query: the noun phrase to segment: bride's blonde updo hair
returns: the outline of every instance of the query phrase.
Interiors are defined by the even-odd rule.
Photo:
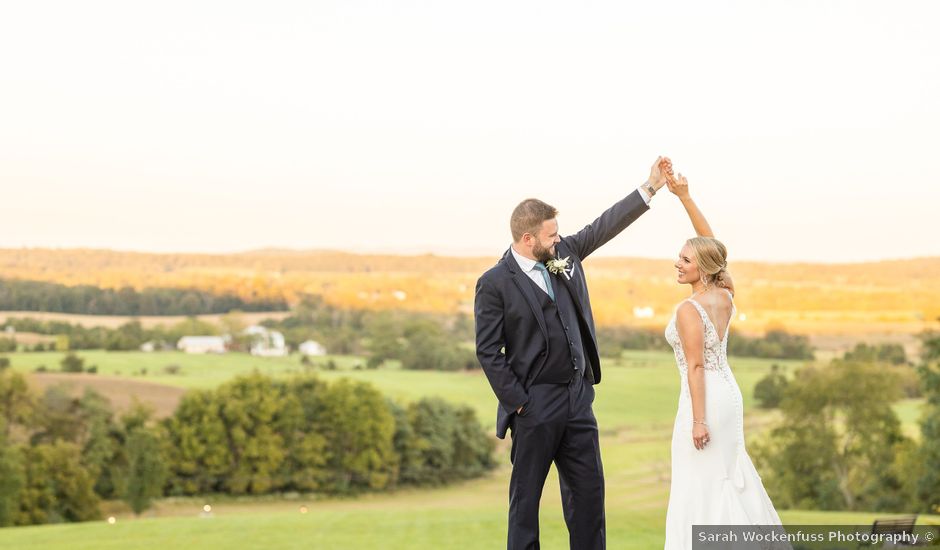
[[[698,271],[706,288],[715,283],[720,287],[726,287],[722,276],[727,273],[727,249],[723,243],[713,237],[695,237],[687,240],[686,244],[691,248],[693,257],[695,258]]]

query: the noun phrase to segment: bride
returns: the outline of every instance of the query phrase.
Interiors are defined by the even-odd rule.
[[[698,236],[686,241],[675,264],[678,283],[691,285],[691,296],[679,304],[665,331],[665,337],[673,349],[680,375],[680,393],[671,446],[672,465],[671,488],[666,519],[665,550],[692,549],[692,525],[781,525],[780,520],[745,449],[742,394],[727,361],[727,341],[730,322],[735,313],[733,280],[727,271],[727,250],[721,242],[715,239],[708,223],[689,195],[687,179],[679,174],[678,179],[670,177],[667,181],[669,188],[682,202]]]

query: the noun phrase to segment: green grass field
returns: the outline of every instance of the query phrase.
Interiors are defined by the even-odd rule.
[[[166,499],[140,519],[135,519],[121,503],[106,502],[102,511],[117,518],[114,526],[104,521],[69,524],[0,529],[0,548],[33,549],[268,548],[487,549],[504,547],[509,473],[508,446],[503,440],[497,450],[501,467],[484,478],[440,489],[406,490],[351,499],[318,499],[314,494],[247,499],[230,498]],[[618,359],[605,360],[603,382],[597,388],[595,410],[602,432],[602,451],[607,484],[607,536],[610,549],[645,550],[662,546],[669,487],[669,443],[680,383],[671,353],[631,352]],[[304,371],[297,358],[265,359],[236,354],[209,356],[162,353],[79,352],[103,374],[117,375],[188,388],[212,387],[232,377],[255,369],[274,376],[287,376]],[[352,370],[359,358],[339,357],[339,371],[317,371],[326,380],[344,376],[372,382],[387,394],[404,402],[432,395],[473,406],[488,431],[492,433],[496,402],[481,372],[463,373],[408,371],[398,369]],[[800,363],[732,358],[732,368],[745,396],[748,441],[752,441],[773,420],[775,415],[753,408],[752,387],[774,362],[788,366],[791,373]],[[544,549],[569,547],[561,510],[557,477],[552,470],[542,498],[542,540]],[[786,523],[823,523],[864,524],[885,514],[855,514],[808,511],[780,511]],[[14,370],[31,371],[41,363],[56,371],[61,353],[19,353],[10,355]],[[918,402],[899,402],[898,409],[907,425],[916,421]],[[165,364],[180,364],[183,374],[169,375],[161,372]],[[213,504],[213,517],[200,517],[204,503]],[[940,517],[926,517],[920,521],[940,523]],[[147,376],[130,374],[146,367]],[[299,512],[300,505],[308,506],[308,513]]]

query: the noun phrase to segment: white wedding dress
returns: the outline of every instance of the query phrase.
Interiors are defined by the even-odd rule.
[[[665,550],[690,550],[692,546],[692,525],[781,525],[780,520],[745,449],[742,394],[727,361],[727,337],[730,326],[730,317],[722,338],[699,302],[688,299],[700,313],[704,327],[705,415],[710,440],[703,450],[696,450],[692,440],[692,406],[688,378],[688,367],[677,329],[675,313],[667,326],[665,337],[673,349],[680,377],[681,387],[671,446],[671,488],[666,519]],[[735,311],[732,301],[731,314],[732,319]],[[785,544],[774,548],[790,548]]]

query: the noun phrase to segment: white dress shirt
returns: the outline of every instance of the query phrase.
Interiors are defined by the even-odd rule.
[[[527,258],[518,253],[511,245],[511,252],[520,267],[526,275],[542,289],[542,291],[548,294],[546,283],[541,271],[534,268],[534,267],[538,262],[535,260]]]
[[[542,289],[542,291],[548,294],[546,283],[541,271],[534,268],[538,261],[525,257],[518,253],[512,245],[510,246],[512,254],[519,266],[526,275]],[[648,206],[650,202],[651,198],[643,188],[638,188],[638,191]]]

